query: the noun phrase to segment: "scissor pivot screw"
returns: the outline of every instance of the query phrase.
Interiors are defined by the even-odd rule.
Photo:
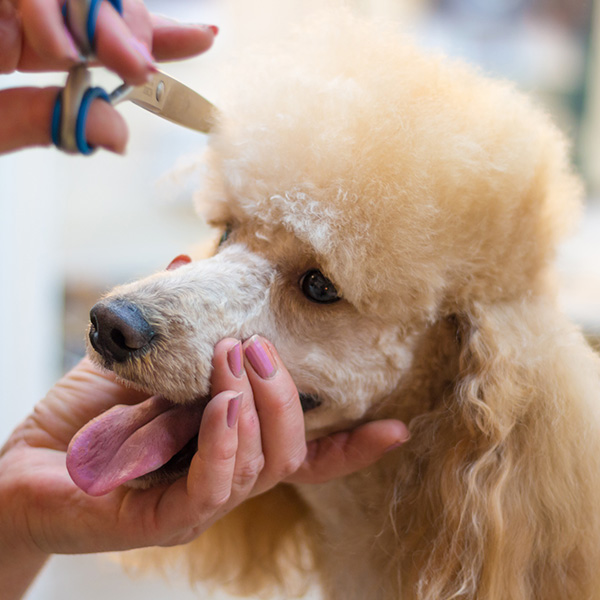
[[[165,85],[163,81],[161,81],[163,80],[159,81],[157,86],[156,88],[156,92],[155,97],[156,95],[156,100],[160,102],[163,95],[165,91]]]

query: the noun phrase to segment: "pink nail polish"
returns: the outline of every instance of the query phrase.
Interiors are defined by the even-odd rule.
[[[209,25],[208,27],[212,32],[215,37],[219,32],[219,30],[218,26],[214,25]]]
[[[236,424],[238,419],[243,393],[239,393],[239,394],[230,400],[229,401],[227,409],[227,415],[226,419],[228,428],[233,428]]]
[[[277,370],[276,364],[268,348],[260,338],[256,335],[251,338],[249,343],[245,349],[245,356],[259,376],[264,379],[270,379],[276,374]]]
[[[399,447],[403,445],[408,441],[410,440],[411,435],[409,431],[407,430],[405,434],[401,436],[402,437],[388,447],[385,451],[386,453]]]
[[[67,56],[67,58],[74,62],[78,62],[82,61],[82,56],[79,50],[76,45],[74,40],[69,32],[65,30],[65,37],[67,41],[69,49]]]
[[[156,72],[157,68],[155,64],[155,60],[154,58],[146,46],[140,41],[136,38],[132,37],[129,42],[131,47],[141,56],[143,60],[146,64],[150,71]]]
[[[228,350],[227,355],[227,359],[229,367],[232,373],[235,377],[239,378],[244,374],[243,360],[242,347],[241,342],[237,342],[233,347]]]
[[[389,452],[403,445],[404,442],[402,442],[398,441],[386,448],[384,452],[385,453]]]

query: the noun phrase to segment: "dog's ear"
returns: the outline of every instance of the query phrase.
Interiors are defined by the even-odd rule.
[[[432,412],[416,419],[413,428],[413,480],[410,491],[398,500],[399,512],[412,519],[405,529],[406,550],[415,555],[414,570],[404,578],[422,591],[422,598],[460,597],[471,598],[592,598],[597,592],[598,579],[600,520],[596,500],[600,495],[600,431],[597,411],[600,400],[600,362],[577,330],[565,320],[548,300],[527,299],[502,305],[480,306],[454,317],[459,351],[456,380]]]

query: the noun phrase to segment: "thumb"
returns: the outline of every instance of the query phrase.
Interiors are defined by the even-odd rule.
[[[380,420],[364,424],[351,431],[340,432],[309,442],[307,455],[301,467],[292,475],[286,479],[288,483],[322,483],[331,479],[347,475],[373,464],[378,460],[388,451],[408,441],[410,434],[405,424],[397,420]]]

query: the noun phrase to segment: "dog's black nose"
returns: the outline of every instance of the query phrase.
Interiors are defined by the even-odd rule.
[[[142,349],[148,345],[155,334],[151,327],[145,319],[139,309],[135,304],[122,300],[100,301],[91,309],[90,314],[91,325],[89,333],[89,338],[93,348],[107,360],[119,362],[125,361],[134,351]]]

